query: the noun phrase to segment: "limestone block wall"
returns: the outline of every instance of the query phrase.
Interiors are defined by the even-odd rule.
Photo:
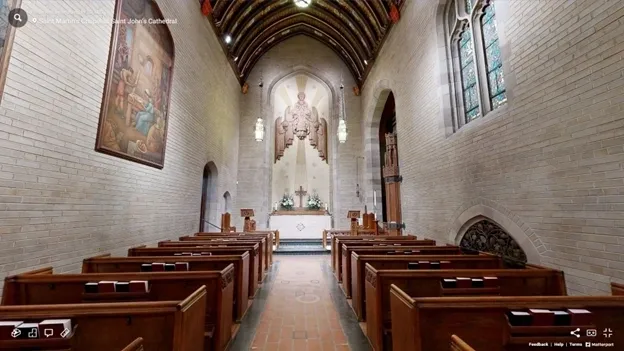
[[[213,160],[218,168],[218,195],[228,191],[236,199],[236,179],[238,165],[239,87],[207,19],[202,16],[197,1],[177,2],[159,1],[164,17],[179,20],[170,26],[175,45],[175,63],[171,96],[167,145],[164,169],[160,170],[103,154],[94,151],[111,35],[111,24],[29,24],[17,30],[5,88],[0,107],[0,277],[43,266],[53,266],[57,272],[79,272],[83,258],[100,253],[110,252],[120,255],[130,246],[175,238],[198,230],[203,166]],[[85,13],[107,19],[113,18],[115,0],[45,1],[23,0],[22,7],[32,17],[47,15],[79,20]]]
[[[272,111],[270,96],[271,84],[294,72],[306,72],[315,76],[326,83],[335,95],[332,121],[328,121],[328,145],[330,156],[330,171],[332,180],[330,205],[334,220],[334,227],[348,229],[347,210],[352,209],[363,209],[364,205],[356,195],[357,169],[358,157],[362,155],[360,125],[361,127],[361,97],[354,95],[352,89],[355,83],[347,67],[333,51],[319,42],[306,36],[296,36],[277,45],[261,57],[248,77],[249,92],[241,98],[240,138],[238,178],[238,198],[236,210],[236,225],[242,227],[242,220],[239,216],[239,208],[254,208],[258,229],[267,227],[271,205],[271,181],[273,160],[274,134],[273,125],[267,122]],[[344,81],[347,118],[347,126],[350,131],[346,144],[339,144],[336,136],[341,77]],[[266,134],[263,143],[254,140],[254,126],[261,110],[264,114]],[[262,111],[259,103],[260,89],[258,85],[261,76],[264,83],[262,95]],[[361,178],[364,171],[360,165],[359,173]]]
[[[404,180],[402,186],[403,217],[409,232],[430,236],[442,242],[457,242],[463,223],[476,215],[484,215],[495,220],[514,236],[531,258],[538,257],[541,264],[561,268],[565,273],[570,294],[603,294],[609,292],[609,281],[624,282],[624,77],[624,36],[624,3],[620,1],[515,0],[495,1],[509,99],[506,105],[469,124],[455,133],[450,133],[445,120],[448,116],[448,77],[444,60],[440,13],[444,5],[436,0],[406,1],[399,22],[392,30],[363,89],[364,147],[370,176],[367,183],[368,205],[372,203],[371,191],[376,183],[372,133],[375,123],[375,109],[381,96],[392,90],[396,99],[399,154]]]

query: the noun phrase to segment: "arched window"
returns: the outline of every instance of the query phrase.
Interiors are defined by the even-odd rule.
[[[447,53],[453,58],[449,60],[450,66],[451,91],[454,92],[453,106],[455,131],[467,123],[503,105],[507,101],[499,39],[496,24],[494,0],[452,0],[446,8],[445,19]]]
[[[466,249],[492,253],[502,257],[506,264],[512,266],[522,266],[527,263],[527,257],[525,253],[516,241],[503,229],[495,223],[487,219],[482,219],[468,228],[460,242],[459,246]]]

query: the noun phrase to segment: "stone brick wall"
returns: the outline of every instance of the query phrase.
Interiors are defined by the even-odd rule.
[[[29,24],[17,30],[6,85],[0,106],[0,277],[43,266],[54,266],[57,272],[79,272],[84,257],[106,252],[122,255],[129,246],[175,238],[198,230],[203,166],[213,160],[218,170],[218,193],[222,207],[224,191],[228,191],[236,200],[236,187],[240,89],[207,19],[201,16],[198,1],[159,1],[164,17],[179,20],[170,26],[175,44],[175,63],[170,108],[167,147],[164,169],[160,170],[99,153],[94,150],[111,34],[111,24]],[[114,11],[114,1],[56,0],[39,1],[24,0],[22,6],[31,18],[45,14],[78,20],[83,12],[111,19]]]
[[[242,220],[239,216],[239,208],[254,208],[258,229],[267,227],[271,205],[271,181],[274,149],[274,126],[266,122],[273,110],[271,106],[271,86],[284,77],[296,71],[314,75],[327,84],[334,96],[333,116],[328,121],[328,147],[330,151],[331,194],[330,208],[333,215],[334,227],[347,229],[349,225],[346,216],[348,209],[363,209],[364,206],[356,196],[357,168],[358,157],[361,153],[361,97],[355,96],[352,90],[355,83],[347,67],[333,51],[319,42],[306,36],[297,36],[278,44],[263,56],[254,67],[248,79],[249,92],[241,98],[240,138],[238,180],[238,201],[234,211],[237,227],[242,227]],[[346,143],[339,144],[336,136],[337,132],[341,76],[344,80],[347,120],[347,127],[350,132]],[[259,98],[260,90],[258,86],[261,75],[264,83],[262,95],[266,134],[263,142],[256,142],[253,133],[255,122],[260,113]],[[364,170],[360,164],[360,178],[363,179]]]
[[[570,294],[603,294],[609,292],[609,281],[624,282],[624,89],[624,60],[624,3],[620,1],[517,0],[496,1],[497,13],[509,99],[506,105],[454,133],[447,133],[448,87],[445,63],[439,55],[444,46],[440,34],[440,3],[436,0],[406,1],[399,22],[392,30],[363,89],[364,127],[364,148],[370,175],[367,184],[368,205],[372,203],[374,156],[371,134],[378,117],[374,112],[380,96],[392,89],[396,99],[399,154],[404,180],[402,186],[403,217],[409,232],[426,235],[444,242],[457,242],[466,222],[475,216],[484,215],[495,220],[513,235],[534,262],[564,269]]]

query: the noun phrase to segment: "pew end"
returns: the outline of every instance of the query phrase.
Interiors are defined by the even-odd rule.
[[[621,284],[612,282],[611,285],[612,295],[617,296],[624,296],[624,284]]]

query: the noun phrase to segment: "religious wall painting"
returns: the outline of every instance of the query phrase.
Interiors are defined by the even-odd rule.
[[[296,139],[303,140],[307,139],[312,147],[317,150],[320,158],[327,163],[327,122],[325,118],[319,116],[318,110],[315,106],[311,106],[306,100],[306,95],[304,91],[297,94],[297,103],[287,107],[283,116],[278,117],[275,121],[275,157],[274,162],[278,161],[283,157],[285,149],[292,145]]]
[[[174,45],[172,36],[166,24],[151,24],[148,19],[164,19],[154,0],[118,0],[116,4],[115,19],[117,23],[113,25],[112,39],[96,144],[96,150],[102,152],[158,168],[163,168],[169,120],[169,106],[174,59]]]
[[[483,219],[474,224],[467,230],[460,243],[459,246],[463,248],[495,254],[502,257],[504,261],[509,264],[518,266],[522,266],[527,263],[527,257],[524,251],[512,237],[503,229],[495,223],[489,220]]]
[[[0,0],[0,96],[2,95],[6,79],[13,41],[14,39],[16,28],[10,25],[8,21],[9,16],[9,12],[13,9],[19,8],[21,4],[21,0]]]

